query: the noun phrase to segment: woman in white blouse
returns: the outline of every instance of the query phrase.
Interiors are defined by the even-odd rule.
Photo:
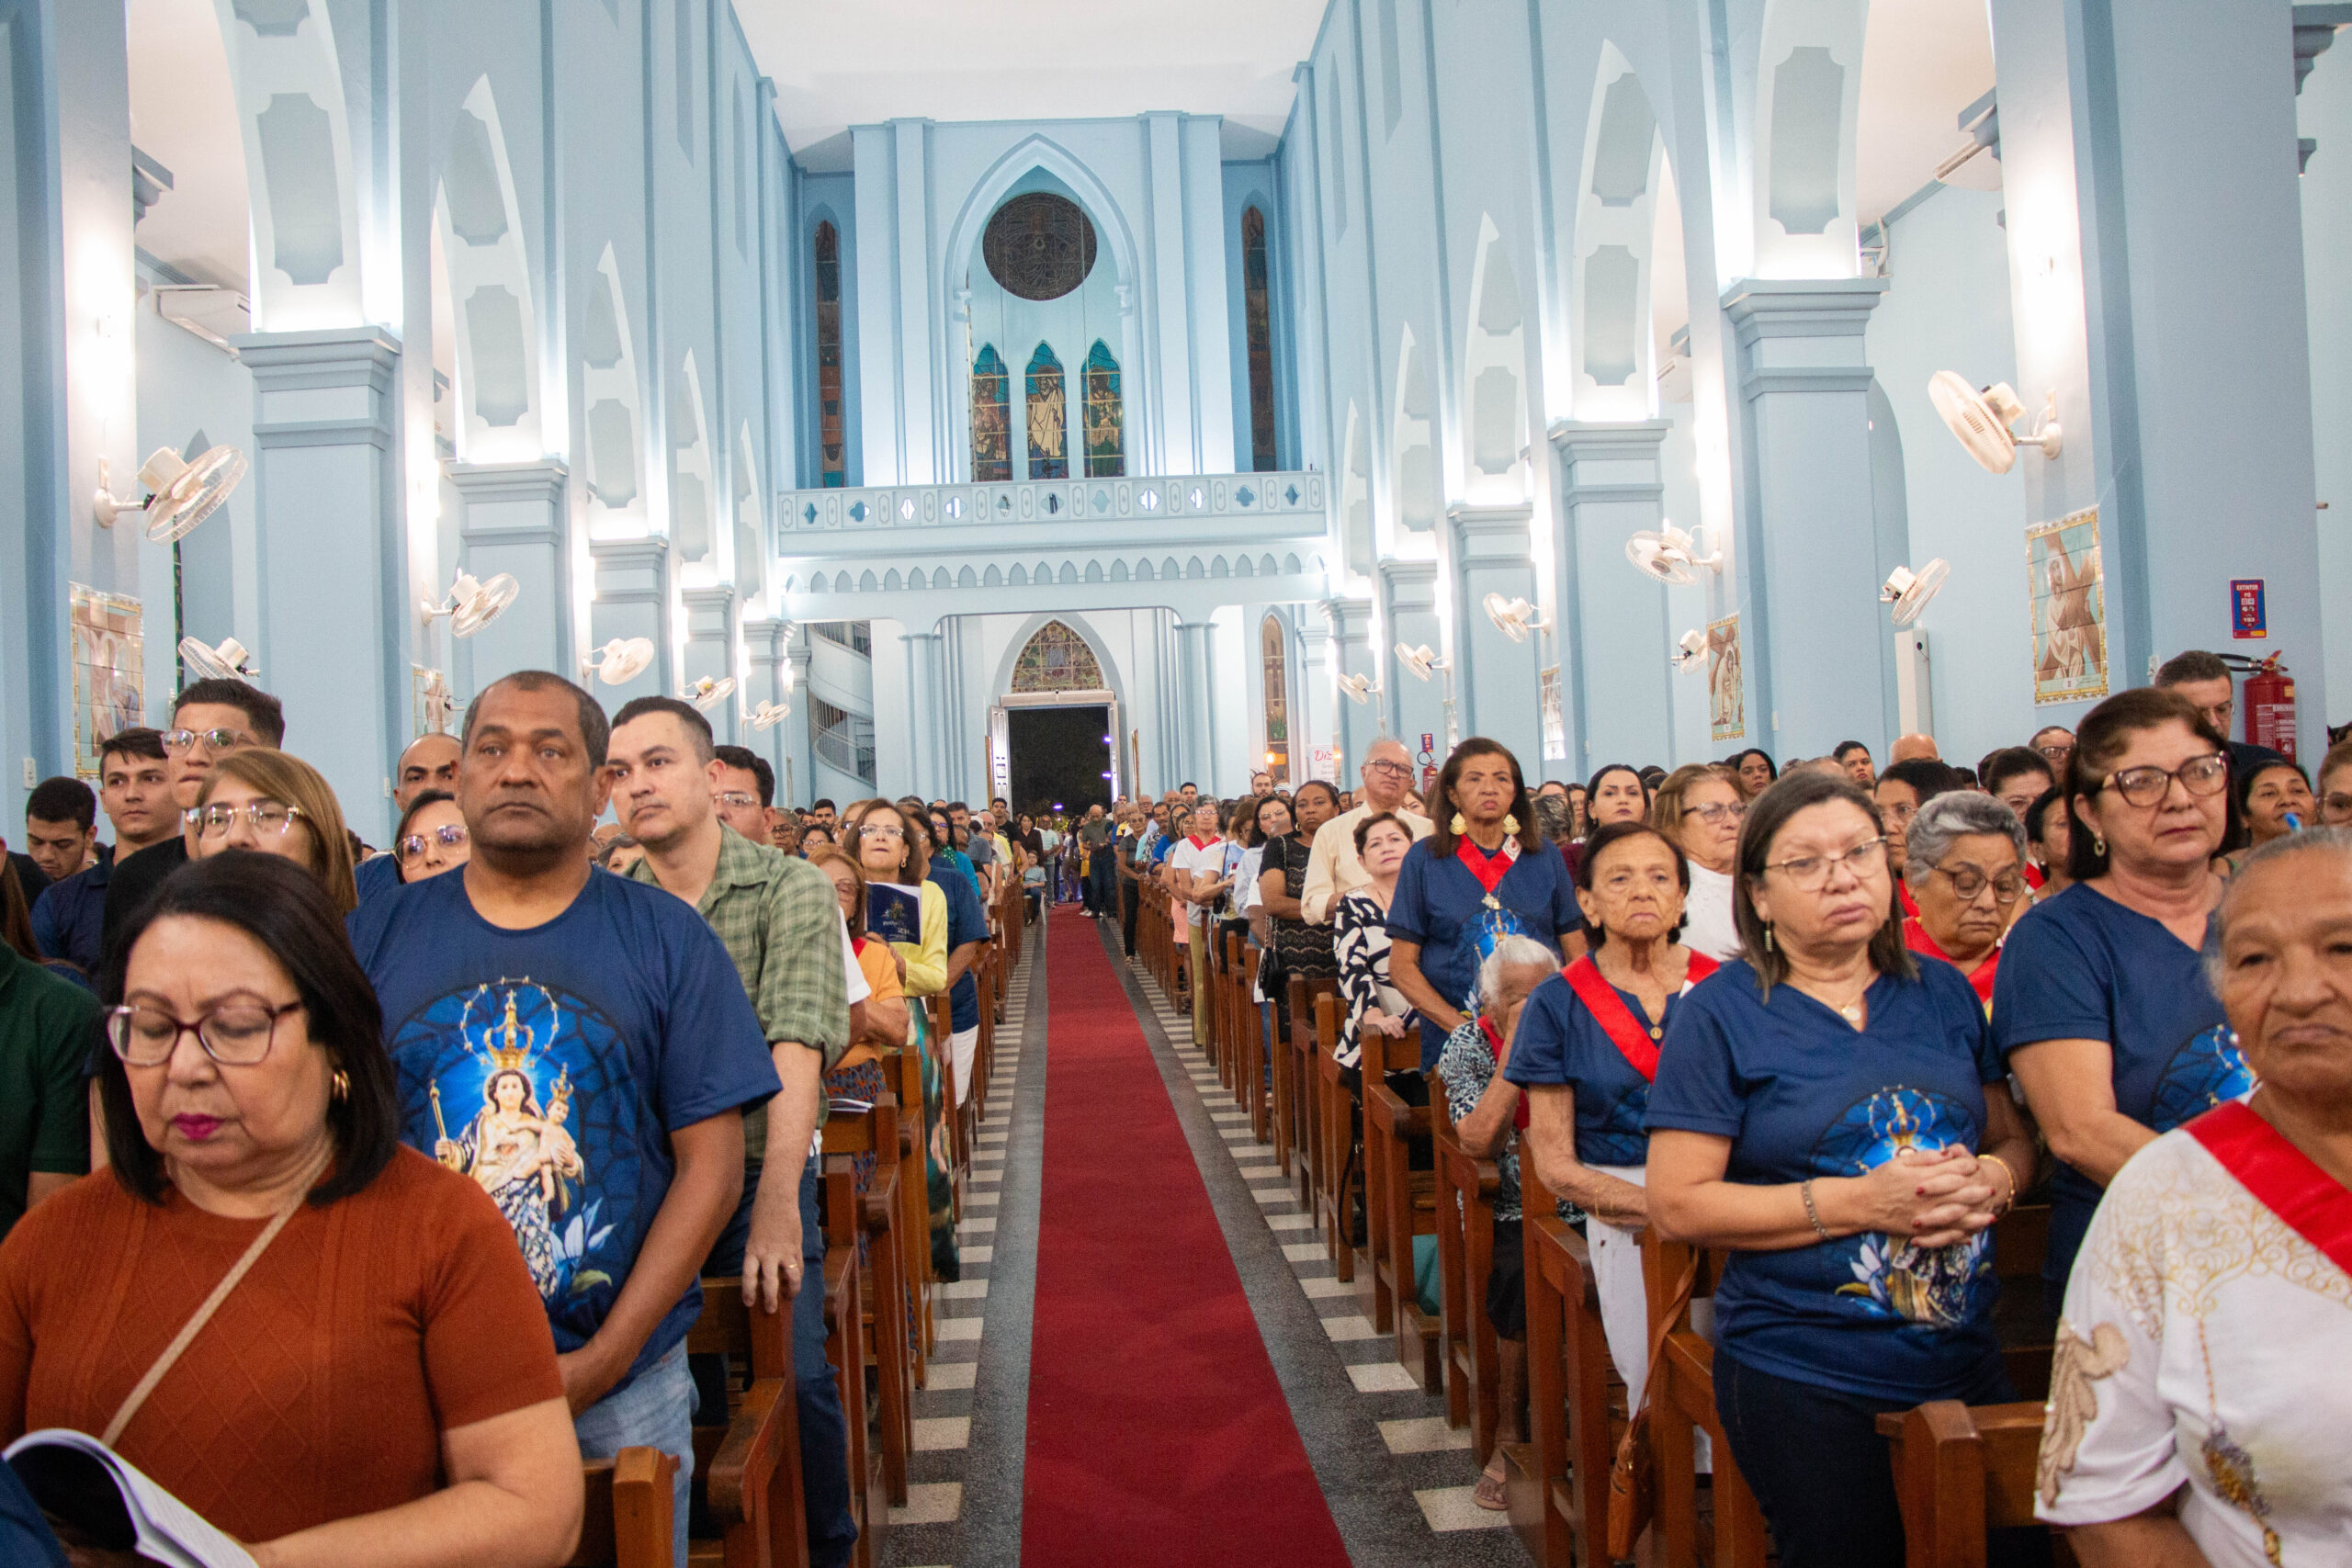
[[[1690,950],[1721,963],[1739,955],[1740,944],[1733,916],[1733,875],[1746,805],[1727,771],[1714,765],[1692,764],[1679,768],[1661,784],[1652,808],[1650,824],[1683,852],[1690,876],[1680,942]]]
[[[2112,1179],[2092,1222],[2067,1286],[2038,1475],[2040,1517],[2064,1528],[2084,1568],[2227,1568],[2346,1562],[2352,1530],[2352,830],[2319,829],[2276,840],[2250,854],[2218,907],[2205,950],[2208,974],[2260,1087],[2143,1145]]]

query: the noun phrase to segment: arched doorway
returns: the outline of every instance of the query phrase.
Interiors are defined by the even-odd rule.
[[[1014,660],[1009,688],[991,715],[991,793],[1006,795],[1016,811],[1083,813],[1090,805],[1108,806],[1119,789],[1115,745],[1119,707],[1096,651],[1080,633],[1055,618],[1035,628]]]

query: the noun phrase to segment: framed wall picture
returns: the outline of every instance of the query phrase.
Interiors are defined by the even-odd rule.
[[[80,584],[72,584],[70,601],[74,713],[74,764],[76,775],[91,779],[99,775],[98,747],[116,734],[144,724],[142,603],[138,599],[107,592]]]
[[[1708,624],[1708,641],[1711,736],[1715,742],[1745,738],[1744,680],[1737,614]]]
[[[2104,586],[2096,506],[2027,529],[2027,543],[2035,704],[2043,705],[2099,698],[2109,694],[2109,681],[2104,624]]]

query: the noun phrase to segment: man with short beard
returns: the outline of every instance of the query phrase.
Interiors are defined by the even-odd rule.
[[[354,949],[382,1005],[386,1043],[401,1086],[402,1138],[484,1184],[508,1219],[545,1303],[582,1454],[610,1459],[624,1446],[653,1446],[677,1458],[673,1552],[683,1562],[694,1451],[686,1334],[702,1309],[696,1271],[738,1205],[743,1177],[742,1110],[771,1099],[781,1087],[762,1026],[718,936],[676,897],[592,867],[582,847],[606,803],[607,719],[588,693],[552,672],[525,671],[492,683],[465,713],[458,801],[473,847],[465,866],[359,907],[348,919]]]
[[[616,715],[605,767],[616,816],[647,853],[624,874],[673,894],[695,909],[723,942],[759,1017],[785,1089],[771,1104],[745,1114],[744,1195],[699,1272],[708,1278],[743,1277],[746,1297],[771,1313],[791,1303],[803,1494],[812,1563],[845,1562],[856,1535],[846,1481],[847,1427],[837,1387],[827,1367],[822,1292],[801,1289],[807,1278],[821,1279],[826,1241],[819,1215],[814,1138],[827,1108],[821,1076],[841,1061],[856,1032],[851,1010],[867,995],[831,879],[820,869],[743,835],[720,818],[716,798],[730,772],[702,714],[679,698],[642,696]],[[725,1408],[724,1358],[692,1368],[705,1406]]]
[[[1330,819],[1316,833],[1300,899],[1303,920],[1311,925],[1329,925],[1342,896],[1371,882],[1357,857],[1353,835],[1359,822],[1384,812],[1395,812],[1417,840],[1430,835],[1433,824],[1409,806],[1413,774],[1408,753],[1397,739],[1384,736],[1371,743],[1360,770],[1362,803]]]
[[[166,755],[166,777],[178,810],[193,808],[218,754],[254,747],[280,748],[286,732],[280,701],[241,680],[208,677],[187,685],[175,703],[172,728],[162,732],[161,743]],[[193,829],[174,832],[136,855],[119,855],[108,886],[103,919],[104,932],[111,936],[172,871],[189,861]]]

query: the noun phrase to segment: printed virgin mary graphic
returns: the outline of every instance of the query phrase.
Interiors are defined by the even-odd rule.
[[[563,1127],[570,1110],[570,1083],[560,1070],[544,1111],[529,1072],[516,1066],[495,1069],[484,1084],[482,1107],[457,1139],[437,1139],[435,1153],[441,1163],[472,1177],[497,1204],[513,1227],[526,1260],[544,1299],[553,1299],[566,1285],[558,1238],[558,1224],[573,1206],[585,1167],[576,1144]]]
[[[1840,1239],[1839,1249],[1849,1251],[1847,1280],[1834,1287],[1838,1295],[1861,1306],[1868,1314],[1936,1327],[1966,1322],[1974,1292],[1993,1288],[1988,1232],[1945,1247],[1926,1248],[1905,1237],[1867,1233]],[[1825,1133],[1815,1165],[1821,1175],[1859,1176],[1894,1158],[1905,1149],[1930,1152],[1968,1142],[1974,1120],[1963,1107],[1941,1095],[1897,1085],[1876,1092],[1851,1107]]]

